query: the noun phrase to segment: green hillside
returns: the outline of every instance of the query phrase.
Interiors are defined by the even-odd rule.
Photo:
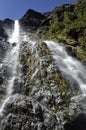
[[[78,2],[74,4],[70,5],[72,4],[66,4],[59,7],[56,7],[53,11],[48,13],[47,19],[46,19],[43,21],[42,22],[40,28],[38,28],[37,32],[39,35],[40,33],[42,37],[45,38],[58,40],[58,41],[66,44],[67,45],[71,46],[73,51],[76,53],[77,57],[79,57],[82,61],[82,58],[84,62],[86,62],[86,58],[85,60],[86,54],[86,2],[85,0],[81,1],[83,0],[78,0]]]

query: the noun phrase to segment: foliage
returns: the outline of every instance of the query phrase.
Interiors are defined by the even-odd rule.
[[[63,11],[63,5],[59,7],[55,8],[53,12],[51,12],[51,13],[52,18],[51,18],[50,22],[48,18],[49,25],[44,24],[43,26],[38,29],[40,30],[39,33],[41,30],[41,34],[43,34],[43,36],[53,39],[55,38],[57,39],[61,38],[61,42],[63,38],[63,41],[67,41],[65,43],[69,40],[70,41],[75,41],[75,44],[77,41],[80,48],[81,46],[82,50],[86,45],[86,2],[85,0],[81,1],[83,0],[78,0],[76,4],[73,5],[72,10],[74,11],[68,11],[68,9],[65,9],[69,6],[69,10],[71,6],[70,5],[64,5],[64,10],[66,11]],[[58,11],[60,12],[60,15],[58,15],[59,14]],[[63,17],[62,19],[60,18]],[[60,21],[58,20],[61,19]],[[56,16],[57,14],[57,17]]]

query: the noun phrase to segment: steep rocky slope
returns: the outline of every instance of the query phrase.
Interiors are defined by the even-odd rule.
[[[20,44],[21,42],[20,49],[19,60],[21,64],[20,66],[22,73],[21,80],[17,79],[17,74],[14,83],[14,89],[13,93],[10,97],[5,105],[3,116],[0,115],[0,130],[82,130],[86,130],[86,98],[85,94],[83,95],[79,86],[74,80],[70,81],[59,69],[54,60],[51,52],[46,44],[45,39],[52,40],[64,46],[69,55],[74,58],[79,59],[85,66],[86,62],[86,58],[85,37],[85,27],[86,29],[85,23],[81,25],[81,21],[84,22],[85,18],[85,14],[81,7],[82,2],[75,5],[66,4],[56,8],[51,12],[44,13],[42,14],[30,9],[26,13],[19,21],[20,23]],[[11,70],[9,69],[8,65],[3,62],[7,53],[15,47],[17,43],[13,43],[11,46],[8,40],[9,36],[13,32],[14,24],[12,20],[7,19],[0,22],[0,99],[1,105],[4,100],[6,92],[7,81],[9,80]],[[77,8],[81,8],[81,12],[77,12]],[[20,73],[19,72],[19,67],[16,73]],[[79,25],[75,26],[75,23]],[[84,39],[84,41],[81,40]]]
[[[63,43],[67,46],[69,46],[79,59],[86,63],[86,45],[86,37],[85,39],[86,33],[86,1],[84,0],[83,1],[79,0],[78,1],[76,4],[66,4],[56,8],[50,12],[44,13],[39,15],[41,16],[39,18],[38,15],[40,13],[38,13],[32,10],[28,10],[28,15],[27,14],[23,16],[20,20],[20,21],[27,30],[31,28],[31,30],[35,31],[35,32],[43,38],[46,39],[58,40],[59,42]],[[31,25],[29,28],[29,24],[26,22],[25,21],[25,17],[27,20],[28,21],[32,21]],[[33,13],[35,14],[29,17],[31,18],[26,17],[32,12]],[[35,23],[39,22],[38,26],[37,23],[35,26],[34,21],[35,19],[36,21]],[[35,17],[36,15],[36,19]]]
[[[17,130],[21,129],[26,130],[30,129],[31,130],[39,130],[37,129],[44,130],[59,130],[64,128],[64,124],[69,121],[70,121],[75,118],[81,113],[83,115],[82,119],[84,116],[83,112],[85,112],[85,104],[83,105],[85,102],[85,98],[81,95],[81,92],[76,83],[77,82],[70,84],[66,79],[59,70],[55,63],[53,59],[50,51],[45,43],[45,42],[39,40],[39,37],[38,37],[34,34],[23,32],[23,34],[21,33],[22,37],[22,41],[20,51],[20,61],[22,65],[22,73],[23,71],[22,80],[23,82],[18,83],[17,78],[15,81],[14,86],[14,90],[13,94],[9,99],[5,105],[3,118],[2,116],[1,118],[1,122],[0,124],[1,130],[6,130],[4,129],[11,130]],[[65,125],[66,130],[68,126]],[[71,126],[68,123],[69,127]]]

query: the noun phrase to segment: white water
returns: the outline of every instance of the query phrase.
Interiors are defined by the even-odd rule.
[[[19,41],[19,29],[20,31],[19,27],[19,23],[17,19],[14,24],[14,30],[12,35],[9,39],[10,44],[11,43],[15,43],[13,42],[18,43]]]
[[[6,93],[6,98],[2,105],[0,109],[0,116],[4,115],[3,114],[4,108],[6,104],[9,100],[12,94],[14,89],[13,90],[14,84],[15,79],[18,74],[17,73],[19,62],[18,60],[19,56],[20,45],[19,38],[19,33],[20,29],[19,28],[19,23],[17,19],[14,24],[14,30],[12,36],[10,37],[8,41],[10,42],[12,49],[8,52],[5,58],[4,63],[7,65],[11,72],[11,75],[8,81],[8,83],[6,87],[7,88]],[[12,46],[14,44],[15,42],[15,46]]]
[[[9,41],[11,44],[14,43],[17,45],[15,46],[14,46],[10,53],[10,54],[7,58],[8,62],[10,62],[9,67],[12,68],[12,76],[8,83],[7,90],[7,95],[11,95],[13,91],[13,87],[16,75],[17,75],[17,68],[19,64],[18,58],[19,56],[20,43],[19,42],[19,29],[20,31],[19,27],[19,23],[17,19],[14,24],[14,30],[12,36],[9,40]]]
[[[67,75],[67,80],[68,78],[71,84],[73,83],[73,80],[77,83],[81,90],[83,94],[86,94],[86,67],[83,65],[76,59],[68,55],[68,54],[65,49],[65,47],[61,46],[58,44],[54,42],[50,41],[45,41],[45,42],[47,45],[49,49],[50,50],[54,60],[55,60],[55,62],[57,66],[62,73],[66,78]]]
[[[9,101],[10,97],[10,96],[6,99],[5,100],[2,105],[0,109],[0,117],[2,117],[4,112],[4,108],[7,102]]]

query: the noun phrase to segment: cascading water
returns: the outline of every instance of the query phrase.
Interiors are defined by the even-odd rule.
[[[7,91],[7,95],[11,95],[13,91],[13,87],[15,79],[17,72],[17,68],[19,64],[18,58],[19,56],[19,50],[20,46],[19,41],[19,25],[18,20],[16,20],[14,26],[14,30],[11,38],[9,38],[9,42],[12,44],[16,44],[11,51],[10,54],[7,59],[8,59],[8,64],[10,62],[9,66],[12,70],[12,74],[11,78],[8,83]]]
[[[73,80],[77,83],[81,90],[84,95],[86,94],[86,70],[85,66],[81,64],[78,60],[68,55],[68,54],[65,49],[65,47],[61,46],[58,44],[54,42],[50,41],[45,41],[45,42],[47,45],[49,49],[50,50],[54,60],[55,60],[55,62],[57,66],[64,76],[65,75],[67,78],[67,80],[68,78],[71,84],[73,81]]]
[[[0,116],[4,115],[3,114],[4,109],[5,105],[9,100],[12,95],[14,88],[13,89],[14,85],[14,82],[16,77],[20,75],[18,73],[17,75],[17,70],[19,63],[18,59],[19,55],[20,44],[19,39],[19,33],[20,29],[19,28],[19,23],[17,19],[14,24],[14,30],[12,35],[8,40],[11,45],[11,49],[7,54],[4,60],[5,65],[6,64],[10,71],[10,74],[6,88],[7,88],[6,93],[6,98],[0,109]],[[14,43],[15,46],[13,46]]]
[[[10,71],[10,75],[7,80],[8,82],[6,88],[6,94],[5,99],[0,109],[0,116],[1,120],[4,119],[5,113],[8,117],[8,119],[7,120],[7,116],[4,121],[4,122],[8,120],[7,126],[9,123],[9,119],[11,119],[9,115],[9,113],[11,113],[14,107],[13,115],[15,115],[16,116],[11,118],[13,119],[17,120],[11,125],[15,125],[15,122],[20,119],[16,118],[17,116],[21,118],[19,122],[21,122],[21,125],[25,116],[25,121],[27,120],[26,124],[25,122],[26,127],[23,128],[24,124],[21,126],[19,126],[19,130],[21,128],[20,127],[24,129],[28,127],[29,129],[29,122],[31,122],[30,127],[35,129],[41,130],[41,126],[43,125],[47,126],[42,129],[46,129],[59,130],[63,129],[64,122],[64,118],[63,106],[61,111],[61,108],[60,110],[62,101],[59,89],[58,90],[58,85],[57,81],[53,82],[52,74],[57,71],[57,66],[61,72],[63,76],[67,77],[67,79],[69,79],[71,85],[72,81],[76,82],[79,87],[80,85],[81,91],[85,94],[86,90],[85,85],[86,87],[86,78],[85,74],[86,74],[85,66],[84,66],[76,59],[68,55],[67,51],[66,51],[65,47],[59,45],[54,42],[50,41],[45,41],[41,44],[37,44],[36,39],[31,37],[32,33],[30,36],[26,34],[24,39],[22,32],[21,31],[22,36],[22,40],[21,38],[22,44],[20,41],[20,32],[19,25],[18,21],[15,21],[14,30],[12,36],[8,40],[10,44],[11,48],[11,50],[7,52],[7,54],[4,60],[4,64],[8,67]],[[20,94],[14,94],[15,92],[15,86],[16,78],[20,78],[21,81],[21,70],[19,70],[20,65],[19,60],[20,46],[20,42],[21,44],[21,52],[22,56],[20,54],[20,59],[21,61],[21,56],[24,60],[24,56],[28,59],[22,62],[23,65],[26,64],[28,65],[28,70],[24,73],[25,83],[23,88],[27,87],[28,88],[29,86],[30,94],[29,93],[28,96]],[[51,64],[52,59],[50,53],[47,52],[50,50],[52,55],[55,62],[55,64],[52,62]],[[30,113],[31,110],[31,116],[29,119],[28,113]],[[36,116],[36,113],[38,113],[37,116],[40,116],[39,120]],[[53,128],[51,125],[49,129],[49,124],[53,124]],[[2,122],[0,127],[2,128],[3,122]],[[45,45],[45,42],[47,46],[42,46],[42,44]],[[47,68],[48,69],[44,70],[43,69],[47,67]],[[20,113],[22,113],[20,117],[19,116]],[[45,83],[45,78],[47,79]],[[20,112],[18,114],[17,110]],[[58,106],[58,111],[57,108],[57,104]],[[66,106],[64,109],[66,110]],[[45,52],[46,49],[46,54]],[[44,52],[43,54],[41,53]],[[30,70],[29,72],[27,71]],[[31,83],[33,84],[28,84]],[[67,108],[68,110],[68,105]],[[67,112],[69,111],[64,111]],[[43,117],[44,119],[41,118]],[[13,128],[16,129],[18,128]]]

